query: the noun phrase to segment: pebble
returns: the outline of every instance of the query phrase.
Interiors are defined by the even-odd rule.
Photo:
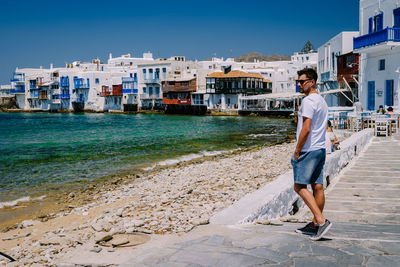
[[[92,252],[98,253],[102,251],[102,248],[97,246],[95,247],[94,247],[89,251]]]
[[[57,259],[80,245],[109,240],[116,233],[143,233],[147,234],[182,233],[191,231],[195,226],[209,224],[209,218],[217,211],[227,207],[247,194],[256,190],[290,168],[290,157],[295,147],[295,143],[288,143],[244,152],[228,154],[204,160],[197,160],[196,164],[189,164],[183,163],[173,167],[159,168],[129,180],[130,184],[124,185],[118,181],[119,185],[98,187],[94,193],[93,202],[63,213],[52,214],[52,217],[60,217],[70,213],[79,214],[90,218],[90,210],[106,203],[117,203],[122,200],[120,206],[113,204],[113,208],[106,210],[94,219],[79,226],[72,226],[67,229],[56,231],[54,235],[48,234],[38,241],[24,240],[14,250],[20,253],[25,252],[24,264],[29,265],[35,262],[45,265],[52,265]],[[20,229],[40,223],[35,221],[26,221],[20,224]],[[127,243],[128,239],[110,240],[116,246]],[[103,249],[96,245],[90,251],[98,253]],[[68,195],[69,199],[75,198],[75,192]],[[106,251],[114,253],[114,248],[109,247]],[[280,221],[273,225],[283,225]],[[65,236],[60,239],[59,234]]]
[[[95,233],[95,243],[98,243],[102,241],[107,241],[112,239],[113,237],[109,233],[101,232],[97,232],[99,233]]]

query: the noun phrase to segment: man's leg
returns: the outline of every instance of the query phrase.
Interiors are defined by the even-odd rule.
[[[313,192],[314,197],[317,205],[322,213],[324,208],[325,200],[324,189],[322,184],[311,184],[311,185]],[[316,223],[317,222],[315,217],[314,215],[313,222],[314,223]]]
[[[302,198],[313,214],[316,221],[319,225],[320,225],[324,224],[325,220],[325,219],[312,193],[307,189],[307,185],[295,183],[294,188],[295,192],[300,195],[301,199]]]

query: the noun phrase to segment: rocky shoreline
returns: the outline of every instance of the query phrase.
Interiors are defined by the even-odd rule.
[[[27,220],[19,224],[18,228],[0,234],[1,243],[0,250],[16,259],[18,265],[28,265],[32,264],[47,265],[52,265],[61,257],[75,248],[89,243],[93,245],[93,253],[97,253],[103,249],[96,244],[119,234],[142,233],[149,234],[183,233],[191,230],[198,225],[207,224],[211,215],[227,207],[245,195],[258,189],[289,169],[290,165],[290,157],[294,151],[295,143],[291,142],[272,146],[265,146],[242,152],[236,152],[211,157],[201,160],[194,160],[189,163],[155,169],[141,174],[131,175],[121,179],[128,181],[114,186],[98,188],[90,194],[91,200],[89,204],[84,205],[78,201],[79,197],[72,193],[66,198],[69,209],[60,213],[48,216],[53,218],[43,222],[31,220]],[[4,258],[0,258],[0,265],[9,261]],[[109,247],[107,251],[113,252],[113,248]],[[126,240],[119,241],[126,244]]]

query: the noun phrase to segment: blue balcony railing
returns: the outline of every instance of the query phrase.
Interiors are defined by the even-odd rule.
[[[19,93],[17,94],[21,93],[25,93],[25,86],[23,85],[18,85],[20,86],[17,85],[12,91],[11,89],[11,93],[14,94]]]
[[[137,94],[138,93],[138,89],[122,89],[122,93],[125,94]]]
[[[60,94],[59,97],[61,99],[70,99],[70,94]]]
[[[330,72],[324,72],[326,73],[321,73],[321,81],[328,81],[330,78]]]
[[[152,78],[150,79],[145,79],[144,82],[147,83],[160,83],[160,79],[158,78]]]
[[[12,82],[24,82],[25,80],[25,75],[22,73],[13,73],[13,75],[11,79],[9,80]]]
[[[378,44],[381,43],[389,41],[400,42],[400,28],[390,28],[388,27],[380,31],[374,32],[358,37],[354,37],[353,40],[353,45],[354,49],[360,49],[360,48]]]
[[[69,87],[69,77],[67,76],[63,76],[61,77],[60,78],[60,86],[63,87]]]
[[[137,82],[137,77],[122,77],[122,83],[126,82],[129,83]]]
[[[89,89],[89,81],[88,79],[86,80],[82,78],[75,78],[74,81],[74,88],[77,89]]]
[[[82,97],[78,97],[76,98],[75,98],[71,101],[74,102],[84,102],[84,98]]]

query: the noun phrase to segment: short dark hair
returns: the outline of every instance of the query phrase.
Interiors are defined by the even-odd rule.
[[[393,111],[393,109],[390,105],[390,108],[389,106],[387,110],[389,111]]]
[[[327,123],[330,128],[332,126],[330,120],[328,120]]]
[[[314,69],[310,68],[305,68],[301,70],[300,69],[297,73],[299,77],[300,76],[304,74],[305,74],[308,79],[311,79],[315,81],[316,82],[318,78],[318,74],[317,73]]]

